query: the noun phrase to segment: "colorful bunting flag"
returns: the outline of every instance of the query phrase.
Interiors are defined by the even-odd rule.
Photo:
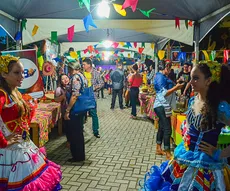
[[[144,49],[143,47],[139,47],[138,50],[139,54],[143,54],[142,53]]]
[[[22,30],[26,29],[26,25],[27,21],[28,20],[24,19],[21,21],[21,30],[24,31]]]
[[[154,49],[155,45],[154,43],[151,43],[151,49]]]
[[[188,23],[188,25],[192,27],[193,25],[193,21],[191,19]]]
[[[57,62],[62,62],[61,58],[57,57],[52,59],[55,60]]]
[[[37,32],[39,27],[36,25],[34,25],[32,32],[32,36],[34,36]]]
[[[67,33],[67,39],[70,41],[68,42],[72,42],[74,37],[74,25],[70,27],[69,26]]]
[[[144,15],[149,18],[150,17],[150,13],[155,10],[157,9],[153,8],[151,9],[147,11],[146,11],[139,9],[140,12]]]
[[[146,48],[145,47],[145,42],[142,42],[141,48],[142,47]]]
[[[98,45],[97,43],[95,46],[94,44],[94,48],[95,50]]]
[[[188,20],[185,20],[185,25],[188,30]]]
[[[90,12],[90,0],[78,0],[80,8],[81,8],[83,7],[83,3],[84,4],[89,12]]]
[[[116,49],[119,45],[119,43],[118,42],[114,42],[111,46]]]
[[[175,28],[179,28],[180,30],[180,20],[177,16],[175,19]]]
[[[214,61],[216,57],[216,51],[211,51],[210,58],[211,61]]]
[[[53,43],[57,43],[57,31],[51,31],[51,42]]]
[[[81,51],[77,51],[77,54],[80,59],[81,57]]]
[[[135,48],[137,47],[137,42],[135,42],[133,43]]]
[[[122,9],[124,9],[128,7],[131,7],[133,12],[137,11],[136,10],[137,4],[138,4],[138,0],[125,0],[125,1],[122,6]]]
[[[126,16],[126,10],[124,9],[122,9],[122,5],[116,4],[113,3],[113,6],[116,12],[123,16]]]
[[[94,51],[96,52],[94,53],[99,54],[99,51],[97,50]]]
[[[15,36],[15,40],[18,41],[18,40],[22,40],[22,32],[20,31],[18,31]]]
[[[83,18],[83,20],[84,26],[86,31],[89,32],[89,26],[91,26],[95,28],[97,28],[97,27],[92,18],[92,16],[90,13],[89,15]]]
[[[125,44],[124,42],[119,42],[119,45],[123,47]]]
[[[205,60],[208,61],[209,60],[209,56],[206,50],[202,50],[203,53],[205,57]]]
[[[94,50],[94,49],[92,45],[91,45],[87,47],[88,50],[91,54]]]
[[[126,45],[129,47],[127,48],[132,48],[132,46],[130,42],[126,42]]]
[[[229,50],[224,50],[224,63],[227,63],[228,61],[229,55],[228,57]]]
[[[165,56],[165,51],[163,50],[159,50],[158,52],[158,56],[159,60],[162,60]]]

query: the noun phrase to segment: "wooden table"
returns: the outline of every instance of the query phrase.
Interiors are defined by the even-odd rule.
[[[32,133],[32,139],[36,146],[41,147],[48,141],[48,133],[51,132],[51,127],[52,129],[57,122],[58,124],[58,134],[61,135],[62,133],[62,123],[61,112],[60,103],[50,102],[52,103],[39,103],[38,106],[35,111],[35,116],[33,117],[30,125]]]

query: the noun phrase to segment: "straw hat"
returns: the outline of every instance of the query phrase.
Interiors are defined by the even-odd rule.
[[[42,69],[43,76],[51,76],[53,74],[54,70],[54,65],[50,62],[45,62],[43,65],[43,71]]]

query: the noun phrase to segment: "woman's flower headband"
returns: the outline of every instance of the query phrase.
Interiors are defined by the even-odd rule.
[[[202,61],[198,63],[201,64],[206,64],[209,68],[212,75],[211,78],[213,83],[215,80],[218,84],[220,82],[221,72],[221,67],[222,65],[215,61]]]
[[[12,61],[18,61],[19,59],[19,57],[14,57],[10,55],[3,55],[5,56],[0,56],[0,73],[3,72],[8,73],[8,66],[11,60]]]

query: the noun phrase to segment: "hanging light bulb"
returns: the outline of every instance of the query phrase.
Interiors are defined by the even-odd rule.
[[[109,18],[110,13],[110,9],[109,4],[106,0],[102,0],[100,4],[99,2],[97,9],[97,13],[100,17],[104,17]]]

